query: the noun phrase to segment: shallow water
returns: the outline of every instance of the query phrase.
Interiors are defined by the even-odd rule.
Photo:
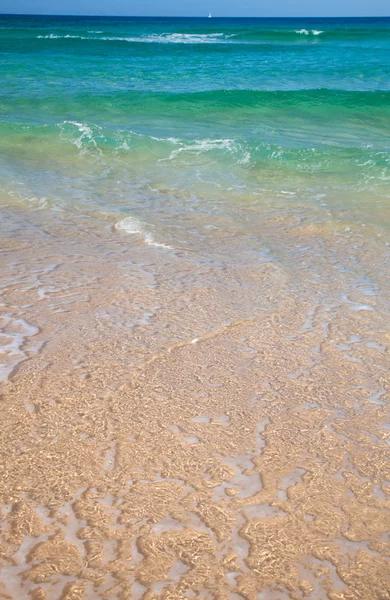
[[[0,200],[1,206],[0,343],[2,515],[0,595],[11,599],[140,598],[221,598],[252,600],[278,598],[380,599],[390,595],[388,526],[390,506],[388,353],[390,304],[389,259],[390,20],[100,19],[0,16],[0,59],[4,84],[0,91]]]

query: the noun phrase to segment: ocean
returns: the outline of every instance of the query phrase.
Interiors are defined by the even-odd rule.
[[[156,204],[163,210],[166,196],[176,198],[181,212],[189,211],[198,201],[212,210],[216,202],[280,202],[290,211],[292,196],[307,204],[307,210],[322,211],[319,198],[347,220],[384,224],[384,198],[388,198],[390,97],[390,19],[176,19],[36,17],[0,17],[3,86],[1,92],[1,186],[27,204],[44,202],[53,207],[60,201],[71,211],[73,204],[84,205],[93,211],[98,206],[113,214],[142,216],[153,221]],[[174,242],[175,234],[167,230],[161,237]],[[193,198],[189,205],[180,199],[187,196]],[[20,188],[11,183],[15,179],[24,185]]]
[[[3,478],[1,546],[5,548],[0,593],[11,599],[67,600],[84,598],[282,600],[293,598],[385,598],[390,591],[388,517],[390,497],[388,383],[390,328],[390,18],[123,18],[0,15],[0,218],[1,244],[0,380],[4,434],[0,449]]]

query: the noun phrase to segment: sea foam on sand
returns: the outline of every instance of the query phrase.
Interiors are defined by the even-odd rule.
[[[135,217],[129,216],[115,224],[115,228],[126,232],[130,234],[138,234],[142,236],[146,244],[156,247],[168,249],[172,249],[172,246],[157,242],[154,238],[151,232],[147,230],[151,227],[151,226]]]

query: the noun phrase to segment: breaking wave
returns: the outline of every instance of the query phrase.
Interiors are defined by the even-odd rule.
[[[299,30],[295,30],[295,33],[302,35],[306,35],[307,36],[312,35],[316,36],[320,35],[324,33],[324,31],[319,30],[315,30],[301,29]]]
[[[221,33],[199,34],[177,33],[152,34],[143,36],[132,36],[128,37],[120,36],[103,36],[99,37],[76,35],[60,35],[51,33],[46,35],[38,35],[36,39],[75,39],[101,41],[119,41],[135,43],[157,43],[196,44],[219,43],[226,41],[234,36]],[[103,33],[101,32],[93,32],[96,33]]]
[[[152,33],[140,35],[112,35],[102,30],[90,30],[85,34],[78,34],[50,33],[37,35],[36,39],[67,40],[82,40],[100,42],[119,42],[151,44],[250,44],[254,45],[273,44],[291,44],[314,42],[355,42],[361,40],[366,40],[368,35],[379,40],[388,38],[388,28],[371,29],[359,28],[327,27],[323,29],[318,29],[310,27],[305,27],[296,29],[280,28],[271,29],[261,26],[257,28],[228,29],[224,32],[199,31],[195,33],[183,32]]]

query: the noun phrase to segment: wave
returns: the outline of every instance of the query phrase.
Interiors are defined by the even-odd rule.
[[[203,118],[209,115],[219,115],[223,113],[239,112],[241,120],[248,115],[260,114],[265,110],[267,118],[277,114],[280,109],[290,107],[292,112],[309,111],[330,111],[334,114],[342,113],[346,118],[355,116],[359,118],[359,113],[365,109],[375,110],[376,114],[388,117],[390,110],[390,91],[353,91],[323,88],[314,89],[282,90],[261,90],[241,89],[229,90],[219,89],[207,91],[177,93],[163,92],[144,92],[140,91],[122,92],[106,95],[84,95],[81,102],[87,102],[91,112],[96,105],[96,113],[97,119],[101,115],[105,105],[122,107],[124,111],[130,111],[134,114],[147,114],[151,116],[155,114],[161,117],[177,116],[184,119],[191,119],[199,115]],[[369,115],[372,119],[375,114]]]
[[[303,170],[307,165],[322,170],[337,170],[341,163],[355,165],[365,164],[380,168],[382,175],[389,172],[390,158],[388,152],[388,138],[385,133],[376,135],[376,144],[367,144],[366,136],[349,134],[345,136],[344,130],[329,137],[327,129],[314,131],[309,125],[307,131],[303,125],[285,132],[283,144],[278,136],[267,140],[256,136],[233,138],[199,138],[195,139],[166,137],[158,137],[127,130],[103,129],[95,125],[86,125],[67,122],[59,125],[61,132],[72,125],[73,129],[67,129],[68,135],[61,140],[76,145],[82,155],[88,153],[107,157],[112,153],[120,160],[134,164],[140,158],[149,160],[154,164],[168,162],[186,165],[202,164],[221,161],[245,170],[268,164],[283,166],[291,165],[293,169]],[[138,233],[144,236],[145,241],[151,245],[162,245],[155,241],[153,233],[148,225],[132,217],[118,225],[129,233]]]
[[[136,43],[161,43],[166,44],[170,43],[181,44],[200,44],[221,43],[235,36],[222,33],[194,34],[182,33],[173,33],[153,34],[141,36],[132,36],[128,37],[110,36],[94,37],[90,36],[72,35],[68,34],[64,35],[52,34],[38,35],[36,39],[75,39],[97,41],[118,41]],[[91,33],[104,33],[102,32],[88,32]]]
[[[38,40],[39,39],[90,39],[85,37],[74,35],[69,35],[71,34],[63,35],[50,34],[46,35],[40,35],[36,36]]]
[[[157,100],[173,111],[179,111],[185,109],[194,112],[216,112],[233,109],[255,112],[264,108],[271,109],[276,112],[280,107],[289,106],[294,107],[298,110],[311,109],[315,106],[340,110],[346,115],[368,108],[377,108],[388,114],[390,110],[390,91],[352,91],[322,88],[315,89],[285,90],[250,90],[246,89],[234,90],[216,90],[201,92],[178,94],[153,94],[149,96],[151,102]]]
[[[98,147],[98,139],[102,137],[100,134],[101,128],[95,124],[94,130],[87,125],[76,121],[64,121],[59,126],[61,133],[61,135],[65,137],[69,130],[72,137],[72,143],[83,153],[92,148],[100,153],[102,152]],[[81,134],[73,138],[74,127]]]
[[[345,42],[359,40],[364,41],[376,39],[388,39],[390,32],[390,28],[357,28],[345,27],[317,29],[308,27],[296,28],[298,29],[257,27],[253,28],[238,29],[232,28],[225,31],[172,32],[152,33],[141,35],[102,35],[103,31],[90,30],[87,35],[82,35],[51,33],[38,35],[36,39],[57,39],[82,40],[102,42],[119,42],[153,44],[243,44],[262,45],[268,43],[272,44],[305,43],[312,41],[330,42],[335,41]]]
[[[95,155],[102,152],[127,152],[141,144],[149,154],[155,153],[156,160],[181,157],[184,153],[223,152],[235,152],[237,159],[246,162],[244,147],[240,149],[230,138],[236,138],[239,130],[239,138],[272,143],[279,140],[302,147],[307,143],[321,144],[334,142],[340,147],[348,145],[362,147],[368,142],[378,148],[389,149],[388,136],[390,117],[390,91],[350,91],[321,88],[304,90],[269,91],[241,89],[233,90],[218,89],[210,91],[184,93],[119,91],[102,94],[81,93],[68,104],[69,113],[81,115],[79,120],[67,120],[59,123],[57,116],[63,109],[62,97],[53,96],[45,99],[46,125],[38,126],[34,119],[37,109],[40,110],[40,100],[32,97],[23,101],[22,107],[25,120],[21,122],[0,121],[0,138],[21,151],[18,140],[28,129],[32,136],[60,135],[62,141],[73,145],[82,153]],[[140,121],[140,128],[134,127],[132,132],[124,126],[130,113],[133,123]],[[208,122],[215,133],[209,136],[204,126]],[[88,106],[88,117],[81,117]],[[186,150],[181,142],[187,137]],[[187,136],[185,132],[192,132],[193,136]],[[160,144],[166,145],[161,152]],[[15,110],[15,104],[8,110]],[[227,130],[223,125],[226,119]]]
[[[115,224],[115,229],[123,231],[130,234],[137,234],[143,237],[144,240],[147,245],[156,247],[160,248],[171,249],[173,247],[156,241],[153,234],[150,230],[152,226],[148,224],[133,216],[130,216],[123,219]]]
[[[167,137],[172,131],[170,119],[176,119],[175,128],[179,138],[185,136],[185,131],[193,131],[194,119],[200,119],[199,126],[204,134],[204,125],[208,122],[219,138],[217,131],[221,131],[221,119],[228,119],[229,127],[233,127],[236,119],[247,131],[257,127],[267,132],[282,126],[287,129],[297,120],[302,128],[313,127],[313,131],[326,129],[326,119],[332,119],[333,125],[341,127],[340,132],[352,127],[353,138],[364,130],[364,138],[372,134],[384,136],[388,130],[390,118],[390,90],[364,91],[317,88],[313,89],[282,90],[220,89],[205,91],[175,93],[171,92],[151,92],[138,90],[97,92],[81,92],[68,100],[68,114],[80,115],[79,120],[64,121],[60,127],[63,134],[74,138],[76,146],[93,146],[92,137],[96,139],[100,135],[97,126],[93,133],[84,128],[84,123],[95,123],[100,126],[110,122],[113,129],[122,128],[131,114],[132,123],[140,118],[142,123],[155,123],[155,137]],[[39,97],[30,96],[19,103],[13,99],[1,99],[3,111],[25,115],[22,123],[27,127],[35,125],[36,116],[41,109],[41,101]],[[58,116],[63,110],[63,97],[54,94],[45,97],[46,124],[58,126]],[[2,118],[1,131],[8,127],[12,136],[12,121]]]
[[[331,182],[346,189],[351,185],[360,190],[368,189],[372,191],[387,184],[390,179],[390,161],[386,124],[381,138],[378,132],[373,136],[369,129],[354,135],[353,129],[335,129],[330,136],[326,120],[324,129],[314,129],[303,124],[277,131],[275,135],[266,136],[263,132],[250,132],[245,137],[242,131],[235,137],[198,137],[194,139],[185,135],[181,138],[163,137],[127,130],[113,128],[112,124],[104,128],[90,122],[71,122],[67,121],[53,126],[28,126],[29,145],[25,145],[26,125],[8,127],[5,131],[0,122],[0,139],[6,139],[8,149],[16,148],[19,160],[27,158],[34,171],[42,168],[42,145],[51,149],[48,167],[54,163],[72,165],[72,170],[78,163],[83,172],[103,173],[118,172],[118,184],[123,177],[129,181],[143,181],[142,186],[133,192],[143,197],[145,181],[159,180],[162,173],[176,182],[175,187],[192,180],[194,174],[196,180],[216,183],[218,188],[226,178],[234,182],[233,187],[240,182],[258,187],[259,182],[279,180],[290,185],[311,186],[319,176],[326,174]],[[133,236],[141,236],[145,244],[159,248],[173,248],[165,243],[163,231],[137,217],[129,216],[116,223],[115,228]]]
[[[321,29],[307,26],[292,29],[287,27],[273,28],[262,27],[252,28],[243,28],[234,32],[235,39],[244,42],[258,43],[265,42],[287,42],[308,41],[313,38],[317,41],[321,40],[322,42],[331,41],[347,42],[356,40],[369,41],[376,39],[381,39],[388,40],[390,32],[390,27],[372,28],[340,26],[336,27],[332,27],[325,23],[325,28]]]
[[[134,38],[129,38],[133,41],[151,43],[182,43],[186,44],[203,43],[220,43],[232,37],[233,36],[222,33],[195,34],[183,33],[165,33],[160,35],[156,34]]]
[[[320,35],[324,33],[324,31],[318,30],[313,30],[301,29],[299,30],[295,30],[295,33],[302,35],[306,35],[307,36],[312,35],[316,36]]]
[[[181,140],[170,138],[168,138],[163,141],[165,141],[173,143],[178,147],[172,151],[168,157],[160,160],[159,162],[166,160],[173,160],[183,153],[189,153],[195,155],[199,155],[208,152],[216,150],[224,151],[228,153],[237,153],[241,154],[237,162],[240,164],[245,164],[249,162],[250,158],[250,153],[244,150],[242,145],[234,139],[211,139],[207,138],[188,142]],[[159,139],[160,142],[164,140]]]
[[[59,40],[61,39],[95,41],[103,42],[105,41],[135,43],[184,44],[230,44],[237,45],[241,43],[254,44],[263,42],[268,43],[270,38],[281,37],[285,39],[293,36],[298,38],[303,35],[309,37],[318,36],[324,33],[324,31],[300,29],[302,30],[271,32],[265,31],[259,34],[244,36],[234,33],[229,34],[221,33],[196,34],[182,33],[174,33],[152,34],[141,36],[91,36],[66,34],[66,35],[53,34],[39,35],[35,37],[38,39],[44,39]],[[102,32],[87,32],[90,33],[104,33]]]

